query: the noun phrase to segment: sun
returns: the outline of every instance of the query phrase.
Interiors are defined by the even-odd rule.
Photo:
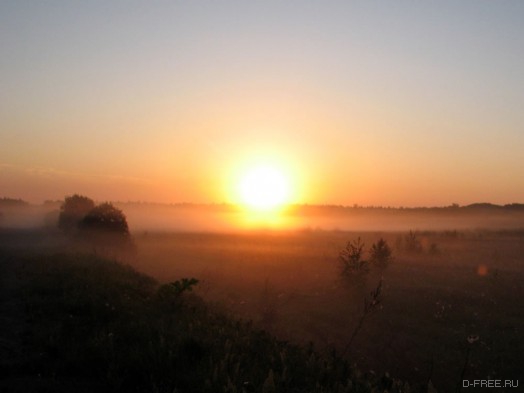
[[[261,165],[248,169],[241,178],[239,184],[239,196],[242,203],[252,209],[260,211],[270,211],[278,208],[285,204],[290,202],[291,191],[290,182],[283,171],[276,167],[269,165]]]

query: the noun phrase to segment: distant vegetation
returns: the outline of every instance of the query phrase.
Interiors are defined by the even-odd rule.
[[[351,206],[337,205],[296,205],[296,209],[313,212],[323,210],[326,212],[331,211],[332,213],[351,212],[370,212],[374,211],[381,212],[393,212],[397,211],[418,213],[425,212],[433,212],[437,213],[454,212],[491,211],[524,211],[524,204],[516,203],[501,205],[486,203],[476,203],[462,206],[454,204],[447,206],[425,207],[401,207],[379,206],[365,206],[355,205]]]
[[[370,251],[370,259],[372,264],[382,269],[385,268],[393,261],[392,250],[387,241],[382,238],[380,238],[377,242],[372,245]]]
[[[129,235],[129,229],[126,218],[122,211],[109,203],[103,203],[91,209],[81,220],[78,225],[80,230],[87,233],[94,233],[109,234],[123,236]]]
[[[93,200],[85,196],[74,194],[76,195],[66,197],[60,209],[60,214],[58,220],[58,227],[67,234],[72,234],[77,235],[81,239],[100,242],[101,241],[116,241],[120,243],[129,239],[129,227],[124,213],[110,203],[103,203],[96,206]]]
[[[342,277],[356,279],[366,274],[370,271],[371,266],[383,269],[387,267],[393,260],[392,250],[387,241],[381,238],[375,243],[373,243],[369,250],[369,260],[364,258],[365,248],[365,242],[364,244],[359,236],[356,240],[350,241],[347,242],[345,248],[340,251],[338,256],[340,267],[340,272]]]
[[[404,240],[403,247],[405,252],[411,254],[421,254],[423,251],[422,243],[416,233],[412,231],[409,231],[409,233],[405,235]]]
[[[376,206],[292,205],[286,207],[279,213],[282,218],[277,225],[270,224],[271,229],[348,230],[358,231],[365,230],[405,231],[410,229],[425,230],[470,229],[479,228],[486,229],[519,228],[524,217],[524,204],[495,205],[491,204],[475,204],[464,206],[454,205],[444,207],[406,208]],[[238,217],[247,213],[239,207],[231,204],[168,204],[137,202],[111,202],[116,207],[124,211],[133,232],[163,230],[188,231],[227,231],[257,227],[258,223],[241,222]],[[2,198],[0,202],[0,211],[3,215],[0,225],[5,228],[45,226],[49,228],[55,226],[58,219],[61,223],[60,228],[70,235],[78,230],[76,224],[87,214],[86,209],[82,211],[60,209],[60,201],[46,201],[42,204],[30,204],[24,201],[11,198]]]
[[[489,203],[475,203],[462,206],[455,203],[448,206],[418,207],[397,207],[374,205],[365,206],[356,204],[352,205],[324,205],[320,204],[316,205],[300,204],[287,206],[288,211],[295,212],[318,214],[320,212],[327,214],[331,213],[336,214],[340,214],[346,212],[388,212],[419,213],[423,212],[446,213],[465,213],[479,211],[485,211],[500,212],[505,211],[512,212],[519,211],[524,212],[524,203],[515,203],[500,205]],[[119,202],[118,205],[127,205],[131,207],[166,207],[196,209],[204,209],[212,211],[236,211],[235,205],[222,203],[218,204],[170,203],[172,204],[145,202]],[[30,203],[19,198],[3,197],[0,200],[0,207],[15,206],[28,206]],[[58,201],[47,200],[42,204],[47,205],[55,205]],[[67,198],[86,197],[76,194]]]
[[[367,260],[365,260],[363,256],[364,252],[364,244],[359,237],[357,240],[347,242],[347,243],[344,249],[340,251],[339,258],[341,273],[343,277],[355,279],[365,274],[369,271],[369,264]]]
[[[65,197],[64,201],[60,208],[60,213],[58,221],[58,227],[65,232],[69,232],[76,231],[80,223],[83,219],[95,206],[95,204],[93,200],[87,197],[76,194],[74,195]]]
[[[5,197],[1,198],[0,199],[0,207],[22,207],[27,206],[30,204],[28,202],[24,201],[21,199],[17,199]]]

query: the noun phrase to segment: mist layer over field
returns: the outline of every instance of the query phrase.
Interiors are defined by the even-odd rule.
[[[0,248],[19,249],[32,253],[95,253],[115,258],[164,283],[192,277],[200,280],[194,291],[214,309],[245,320],[283,340],[328,351],[335,350],[363,370],[389,374],[421,386],[429,381],[441,391],[453,391],[461,378],[480,379],[490,376],[501,379],[516,379],[520,377],[524,350],[524,322],[520,301],[524,296],[524,249],[523,214],[519,207],[484,205],[430,209],[403,209],[320,207],[298,207],[282,212],[277,221],[248,222],[245,210],[228,206],[178,206],[118,204],[126,215],[131,229],[133,248],[125,252],[112,248],[110,244],[92,244],[87,247],[77,239],[66,236],[56,229],[57,204],[3,209]],[[341,253],[349,243],[362,243],[362,258],[367,267],[356,277],[342,275]],[[382,267],[371,262],[372,248],[382,238],[392,250],[392,259]],[[377,287],[381,290],[376,305],[369,314],[366,310]]]
[[[423,230],[508,229],[521,228],[524,222],[524,205],[515,204],[502,206],[487,204],[477,204],[461,207],[455,206],[432,208],[404,208],[321,206],[295,205],[273,212],[255,212],[236,205],[205,205],[183,204],[175,205],[136,203],[118,203],[114,204],[125,213],[131,232],[138,233],[146,231],[155,232],[233,232],[247,230],[303,230],[396,231]],[[43,226],[54,227],[59,214],[60,202],[49,202],[41,205],[0,206],[0,226],[14,228],[26,228]]]
[[[518,300],[524,295],[524,232],[453,231],[417,233],[422,249],[415,254],[404,251],[403,245],[408,234],[403,232],[306,232],[275,233],[271,232],[229,235],[211,234],[173,234],[137,236],[138,254],[134,266],[162,280],[168,281],[187,276],[199,277],[202,281],[197,292],[206,299],[242,318],[252,320],[283,339],[343,350],[363,311],[364,302],[382,279],[383,291],[380,309],[368,318],[350,350],[352,359],[365,369],[391,373],[406,380],[421,382],[430,377],[444,392],[454,388],[460,374],[470,335],[481,337],[479,343],[473,349],[469,377],[481,378],[486,375],[518,376],[522,360],[523,341],[520,337],[524,324]],[[348,241],[360,238],[365,245],[365,259],[369,257],[367,249],[381,237],[393,245],[395,259],[387,268],[370,270],[363,281],[357,284],[340,276],[339,254]]]

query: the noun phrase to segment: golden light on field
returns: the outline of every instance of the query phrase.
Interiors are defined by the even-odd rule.
[[[257,166],[250,168],[241,176],[238,186],[239,199],[242,204],[253,210],[261,212],[268,212],[273,211],[290,202],[291,196],[291,184],[289,180],[281,169],[275,166],[266,164]]]

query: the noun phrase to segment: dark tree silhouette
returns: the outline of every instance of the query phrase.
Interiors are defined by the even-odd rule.
[[[91,209],[87,215],[80,221],[80,230],[92,233],[103,233],[107,234],[109,233],[123,236],[127,236],[129,232],[128,224],[125,216],[122,211],[113,206],[111,203],[103,203]]]
[[[21,199],[17,199],[5,197],[1,197],[3,198],[0,198],[0,206],[9,207],[25,207],[29,205],[29,203]]]
[[[66,232],[70,232],[78,228],[78,226],[82,219],[95,207],[95,203],[90,198],[76,194],[71,196],[65,197],[64,203],[61,206],[58,221],[58,227]]]
[[[342,277],[350,277],[363,274],[368,272],[369,268],[367,261],[363,259],[364,247],[364,243],[362,243],[360,237],[355,241],[351,241],[347,243],[345,248],[339,253],[339,260]]]
[[[389,263],[393,260],[391,247],[388,244],[384,239],[380,238],[378,242],[373,244],[370,250],[370,259],[373,264],[374,265],[380,268],[384,268],[388,266]]]

